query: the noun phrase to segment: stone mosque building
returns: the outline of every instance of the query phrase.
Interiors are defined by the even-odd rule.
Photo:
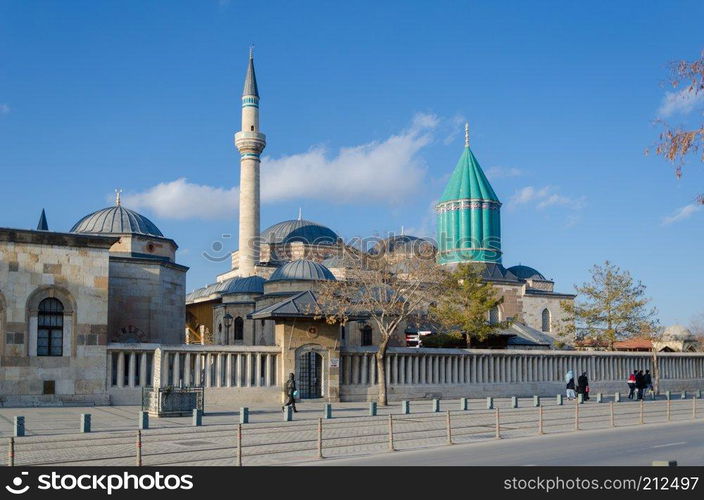
[[[344,251],[355,251],[344,243],[335,231],[325,225],[299,218],[280,222],[260,232],[259,182],[260,156],[266,145],[266,136],[261,132],[259,118],[260,99],[252,55],[250,54],[243,91],[241,131],[235,135],[235,144],[241,155],[239,223],[240,249],[231,253],[231,270],[220,275],[213,284],[196,290],[187,295],[187,325],[194,336],[218,344],[271,345],[275,343],[275,319],[261,315],[261,311],[285,307],[299,294],[313,290],[321,280],[344,279],[345,271],[341,256]],[[533,268],[522,265],[505,268],[502,264],[500,214],[501,203],[469,146],[468,125],[465,131],[465,147],[437,206],[437,258],[442,265],[453,266],[460,262],[480,262],[485,264],[484,278],[492,283],[503,298],[503,303],[490,314],[489,321],[515,320],[503,334],[505,347],[548,348],[553,346],[557,326],[564,317],[559,301],[573,299],[574,295],[554,291],[554,282]],[[377,334],[370,324],[349,324],[340,334],[343,345],[363,346],[376,344]],[[392,251],[404,251],[422,239],[403,234],[389,237],[384,245]],[[402,332],[393,342],[397,345],[407,345]]]

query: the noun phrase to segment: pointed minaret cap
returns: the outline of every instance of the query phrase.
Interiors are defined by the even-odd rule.
[[[253,55],[254,45],[250,46],[250,51],[249,62],[245,79],[243,92],[242,96],[252,96],[259,97],[254,66],[253,59]]]
[[[465,147],[468,148],[469,146],[469,126],[468,122],[466,122],[465,127]]]
[[[37,226],[37,230],[43,231],[47,231],[49,230],[47,221],[44,208],[42,210],[39,221]]]

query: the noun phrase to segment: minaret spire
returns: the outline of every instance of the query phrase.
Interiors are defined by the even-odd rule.
[[[465,125],[465,147],[468,148],[469,146],[469,125],[468,120]]]
[[[49,230],[47,221],[45,211],[43,208],[42,210],[39,221],[37,226],[37,230],[45,231]]]

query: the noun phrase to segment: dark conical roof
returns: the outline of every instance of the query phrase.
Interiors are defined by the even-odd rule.
[[[250,54],[249,62],[245,79],[243,91],[243,96],[254,96],[259,97],[254,66],[253,59],[253,54]]]
[[[37,226],[37,230],[45,231],[49,230],[47,221],[44,208],[42,210],[39,221]]]

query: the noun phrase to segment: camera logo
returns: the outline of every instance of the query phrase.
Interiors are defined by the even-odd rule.
[[[23,483],[23,479],[21,476],[27,476],[29,472],[23,471],[20,476],[16,476],[12,481],[12,486],[6,485],[5,487],[7,491],[13,494],[23,494],[29,490],[29,485],[25,485],[24,487],[21,487]]]

